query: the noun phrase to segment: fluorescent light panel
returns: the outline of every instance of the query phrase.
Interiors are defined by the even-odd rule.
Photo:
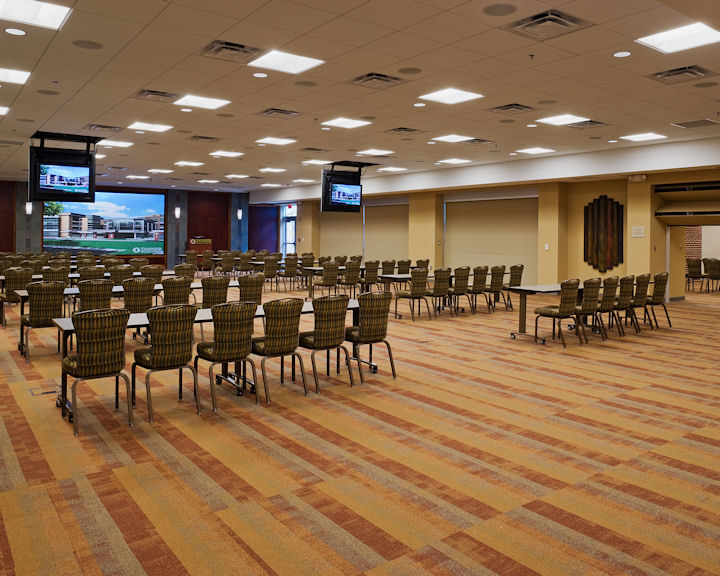
[[[287,145],[295,142],[298,140],[287,138],[283,138],[267,137],[256,141],[256,143],[261,144],[283,145]]]
[[[265,183],[261,184],[261,187],[274,188],[280,187],[282,186],[281,184],[271,183]]]
[[[564,114],[555,116],[549,117],[536,120],[536,121],[541,123],[548,124],[556,126],[562,126],[581,122],[585,122],[589,120],[589,118],[582,117],[571,114]]]
[[[248,178],[249,176],[250,175],[238,174],[229,174],[225,176],[226,178],[235,179],[239,179]]]
[[[126,178],[129,179],[146,180],[150,178],[149,176],[143,175],[127,175]]]
[[[473,139],[473,137],[454,134],[453,134],[432,138],[432,140],[451,143],[456,143],[471,140]]]
[[[6,115],[9,111],[9,107],[0,106],[0,115]]]
[[[460,103],[484,97],[481,94],[450,88],[445,89],[419,96],[420,99],[449,104],[453,104]]]
[[[209,179],[202,179],[197,181],[199,182],[197,183],[210,183],[214,184],[219,182],[219,180]]]
[[[15,84],[25,84],[30,75],[30,72],[20,71],[20,70],[0,68],[0,82]]]
[[[287,169],[277,168],[267,167],[259,170],[259,172],[268,173],[276,173],[285,172],[286,170]]]
[[[63,24],[67,18],[70,12],[70,8],[45,2],[28,0],[0,0],[0,19],[47,28],[58,30]]]
[[[720,41],[720,32],[717,31],[702,23],[695,23],[637,39],[636,42],[650,47],[658,51],[665,53],[673,53],[701,46],[712,44]]]
[[[209,155],[215,157],[225,157],[232,158],[239,157],[245,154],[241,152],[231,151],[219,150],[210,153]]]
[[[179,161],[174,163],[175,165],[180,166],[184,166],[195,167],[204,165],[204,163],[202,162],[188,161]]]
[[[109,140],[105,139],[106,140],[101,140],[98,144],[102,146],[124,148],[132,146],[134,143],[130,142]]]
[[[441,160],[437,163],[446,164],[452,164],[452,165],[468,163],[472,161],[471,160],[456,158],[451,158],[447,159]]]
[[[174,172],[174,170],[168,169],[148,169],[147,171],[151,173],[161,174],[165,174]]]
[[[372,123],[368,121],[356,120],[343,117],[339,117],[322,123],[322,125],[328,126],[345,128],[350,129],[368,125]]]
[[[293,183],[300,183],[304,184],[309,183],[313,183],[317,181],[310,179],[295,179],[294,178]]]
[[[135,122],[127,127],[130,129],[157,132],[165,132],[173,128],[172,126],[168,125],[147,123],[141,122]]]
[[[533,155],[536,154],[540,154],[552,152],[555,152],[555,150],[542,147],[532,147],[528,148],[516,150],[516,152]]]
[[[622,139],[635,142],[648,141],[653,140],[662,139],[666,138],[666,136],[651,132],[646,133],[642,133],[624,136],[619,137]]]
[[[399,172],[408,170],[406,168],[390,166],[386,166],[388,167],[379,168],[377,172]]]
[[[324,63],[323,60],[316,59],[292,54],[276,50],[274,50],[248,63],[248,66],[279,71],[291,74],[296,74],[301,73]]]
[[[302,164],[307,165],[325,165],[333,163],[331,162],[333,161],[329,161],[317,159],[310,159],[312,160],[307,160],[302,162]]]
[[[186,106],[208,109],[217,109],[230,103],[229,100],[210,98],[192,95],[187,95],[174,102],[175,105]]]
[[[395,153],[391,150],[373,149],[372,148],[357,152],[357,155],[380,156],[386,155]]]

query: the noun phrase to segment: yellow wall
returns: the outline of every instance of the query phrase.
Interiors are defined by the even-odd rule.
[[[543,183],[538,188],[538,252],[537,257],[538,267],[537,284],[552,284],[560,282],[568,277],[568,219],[567,196],[567,184],[561,183]]]
[[[304,252],[311,252],[317,256],[319,255],[320,246],[319,201],[302,201],[297,203],[296,234],[296,251],[299,255]]]
[[[366,206],[365,211],[365,260],[382,260],[393,259],[397,260],[408,258],[408,227],[409,209],[408,204],[400,205]]]
[[[319,250],[315,255],[331,256],[344,255],[348,256],[362,254],[362,213],[321,212],[319,216],[320,233]]]
[[[430,269],[443,266],[443,218],[442,195],[434,192],[424,192],[422,193],[414,193],[409,196],[408,227],[408,257],[414,262],[418,259],[430,258]]]

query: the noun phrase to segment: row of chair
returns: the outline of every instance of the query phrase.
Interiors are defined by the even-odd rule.
[[[686,261],[687,270],[686,275],[686,289],[690,289],[690,285],[694,291],[695,281],[700,280],[700,290],[701,292],[705,283],[707,291],[720,289],[720,260],[716,258],[690,259],[689,257]]]

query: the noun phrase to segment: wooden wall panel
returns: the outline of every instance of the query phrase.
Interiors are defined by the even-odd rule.
[[[15,251],[15,213],[14,182],[0,181],[0,251]]]
[[[254,206],[249,206],[249,219],[248,248],[256,250],[267,249],[273,252],[279,251],[278,243],[279,231],[279,207]]]
[[[224,249],[230,249],[229,228],[230,198],[228,194],[214,193],[188,192],[187,224],[187,237],[202,236],[213,239],[213,250]]]

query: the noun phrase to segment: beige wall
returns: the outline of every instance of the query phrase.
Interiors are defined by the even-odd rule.
[[[409,209],[408,204],[400,205],[366,206],[365,211],[365,260],[380,260],[393,259],[397,260],[408,258],[408,227]]]
[[[568,278],[568,231],[567,184],[561,183],[543,183],[538,188],[538,271],[537,284],[552,284],[560,282]]]
[[[703,226],[702,231],[702,256],[705,258],[720,258],[720,226]]]
[[[507,267],[514,264],[524,263],[523,284],[535,284],[537,279],[538,239],[538,198],[523,198],[517,199],[459,202],[450,202],[446,203],[445,265],[450,267],[486,265],[490,266],[503,264]]]
[[[319,215],[319,202],[305,201],[297,203],[298,209],[296,223],[296,251],[298,255],[304,252],[311,252],[317,256],[319,253],[320,247],[319,240],[320,236]]]
[[[441,194],[432,192],[410,194],[409,200],[408,247],[408,257],[414,262],[419,259],[430,258],[429,270],[443,266],[443,206]]]
[[[319,250],[313,253],[317,256],[353,255],[362,254],[362,213],[320,212],[319,217],[320,232],[319,237]]]

